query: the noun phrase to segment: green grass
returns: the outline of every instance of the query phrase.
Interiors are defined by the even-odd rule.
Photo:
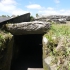
[[[45,36],[49,41],[49,45],[48,43],[47,47],[45,46],[49,52],[48,54],[44,54],[46,53],[42,54],[45,56],[43,57],[54,56],[54,59],[51,64],[57,64],[61,57],[62,60],[64,60],[68,61],[67,66],[63,66],[63,64],[57,66],[57,70],[61,70],[62,69],[63,70],[70,70],[70,57],[69,59],[70,53],[69,55],[70,51],[70,48],[69,50],[70,46],[70,41],[68,43],[68,39],[69,41],[70,39],[70,24],[52,24],[50,29],[45,35]],[[57,47],[61,39],[62,38],[64,37],[63,42],[63,47],[62,51],[61,49],[58,51],[56,51],[56,47]],[[54,40],[53,37],[57,38]],[[61,46],[61,45],[60,44],[60,46]],[[58,61],[58,59],[59,59],[59,60]],[[46,69],[45,68],[45,70],[46,70]],[[60,68],[61,68],[61,69],[60,69]]]
[[[70,25],[62,24],[52,24],[51,28],[47,34],[48,35],[60,36],[64,35],[62,36],[70,36]]]
[[[70,44],[70,43],[66,42],[67,39],[70,39],[70,25],[64,24],[52,24],[51,28],[45,35],[45,37],[49,40],[49,44],[50,45],[46,46],[52,50],[53,48],[55,51],[54,47],[58,45],[59,40],[63,37],[64,37],[64,41],[65,39],[64,44],[65,46],[69,44]],[[55,37],[56,39],[55,41],[52,37]]]
[[[5,47],[6,49],[5,45],[6,41],[7,43],[8,37],[11,37],[11,33],[7,32],[4,30],[0,30],[0,51],[4,49]]]

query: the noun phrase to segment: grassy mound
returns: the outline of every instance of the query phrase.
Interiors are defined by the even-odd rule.
[[[70,70],[70,25],[66,24],[52,24],[51,28],[45,35],[45,36],[48,40],[47,46],[45,46],[46,50],[47,51],[43,53],[44,57],[44,60],[46,57],[46,63],[50,62],[49,63],[50,69],[53,70]],[[45,68],[47,67],[45,66],[44,66]],[[45,70],[47,70],[46,68]]]

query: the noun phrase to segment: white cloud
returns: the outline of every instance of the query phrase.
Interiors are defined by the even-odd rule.
[[[21,9],[17,9],[13,11],[12,14],[18,15],[22,15],[23,14],[28,13],[28,11],[25,11]]]
[[[25,6],[29,9],[30,9],[31,13],[33,14],[34,12],[32,11],[31,10],[32,9],[34,9],[38,12],[36,12],[37,13],[45,15],[70,15],[70,10],[67,10],[63,9],[57,10],[51,7],[46,8],[41,6],[42,5],[36,4],[32,4]],[[17,7],[18,3],[14,0],[1,0],[0,3],[0,11],[3,12],[9,13],[13,15],[21,15],[27,13],[28,11],[22,9]],[[61,2],[59,0],[55,0],[56,4],[57,3]]]
[[[60,3],[60,0],[54,0],[55,3]]]
[[[17,4],[15,0],[1,0],[0,4],[1,3],[7,5],[13,4]]]
[[[57,10],[53,8],[49,7],[47,9],[43,10],[39,10],[38,13],[43,15],[47,15],[45,16],[50,15],[70,15],[70,10],[63,10],[65,9]]]
[[[12,14],[13,16],[13,14],[16,15],[20,15],[28,12],[26,11],[25,11],[19,8],[17,8],[17,4],[19,4],[14,0],[1,0],[0,3],[0,11],[1,11]]]
[[[50,7],[48,7],[47,10],[54,10],[54,8]]]
[[[41,9],[42,7],[40,5],[36,4],[32,4],[25,6],[29,9]]]

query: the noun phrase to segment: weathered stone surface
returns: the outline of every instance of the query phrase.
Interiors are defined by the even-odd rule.
[[[34,21],[30,22],[25,22],[13,24],[6,24],[6,29],[13,34],[16,35],[30,34],[42,34],[46,32],[50,27],[50,23],[48,22],[37,21]]]
[[[69,16],[65,16],[55,15],[49,16],[51,15],[47,16],[43,16],[35,18],[34,20],[35,20],[39,21],[37,20],[42,21],[52,22],[60,24],[66,24],[67,19],[69,22],[70,18],[69,20],[70,17]]]

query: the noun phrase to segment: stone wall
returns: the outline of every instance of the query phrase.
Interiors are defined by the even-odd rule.
[[[46,50],[48,41],[46,37],[43,37],[42,41],[43,45],[42,49],[43,49],[43,66],[44,70],[50,70],[50,68],[48,64],[46,64],[46,62],[44,60],[46,57]]]
[[[0,70],[10,70],[11,63],[12,57],[13,45],[13,35],[9,34],[4,34],[1,36],[0,34]]]

